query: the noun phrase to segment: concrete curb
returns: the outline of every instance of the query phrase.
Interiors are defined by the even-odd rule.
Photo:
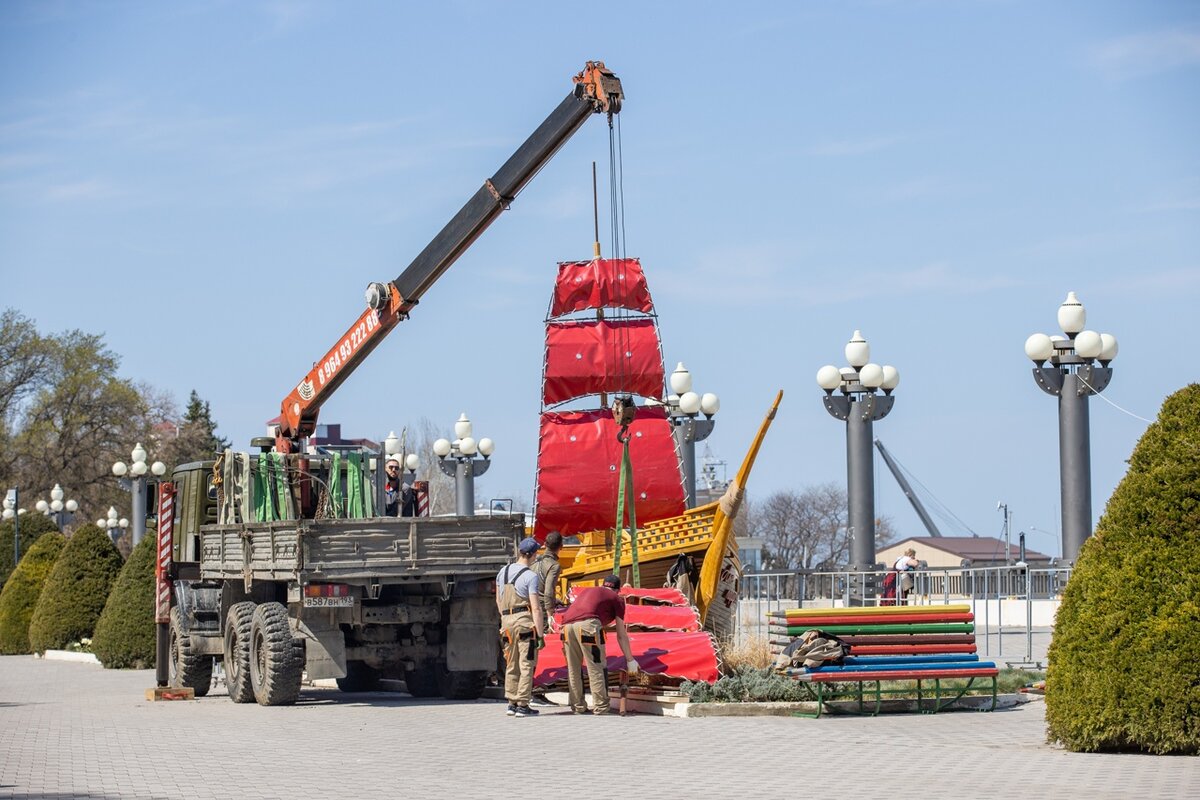
[[[100,665],[98,658],[92,653],[72,651],[56,650],[47,650],[42,654],[33,654],[38,658],[49,660],[76,662]]]
[[[816,714],[817,706],[816,702],[775,702],[771,703],[707,703],[681,704],[684,717],[738,717],[761,716],[791,716],[795,714]],[[990,707],[991,697],[972,696],[962,698],[951,708],[938,712],[943,713],[954,711],[977,711]],[[882,701],[881,713],[918,713],[917,701],[905,699],[891,699]],[[1011,708],[1031,702],[1029,696],[1022,694],[1003,694],[997,696],[996,710]],[[857,702],[838,701],[833,703],[826,703],[826,714],[853,713],[857,710]]]

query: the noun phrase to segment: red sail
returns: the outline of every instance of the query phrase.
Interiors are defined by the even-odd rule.
[[[608,410],[550,413],[541,414],[534,535],[541,541],[549,531],[557,531],[566,536],[585,531],[609,529],[614,526],[622,446],[616,437],[618,429]],[[639,524],[681,514],[685,504],[679,461],[664,409],[642,407],[631,427],[630,454],[633,468],[636,509]]]
[[[596,320],[546,323],[546,355],[543,380],[543,406],[551,406],[576,398],[603,393],[628,393],[655,398],[661,397],[664,384],[664,371],[657,330],[654,320],[649,318],[611,320]]]
[[[560,263],[549,315],[553,317],[588,309],[619,308],[650,313],[653,307],[642,268],[638,259],[596,259],[589,261]]]

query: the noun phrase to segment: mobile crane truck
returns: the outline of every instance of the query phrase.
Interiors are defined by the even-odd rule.
[[[523,513],[480,517],[391,517],[349,512],[337,491],[340,485],[369,493],[367,471],[356,459],[304,453],[304,439],[314,432],[319,408],[386,335],[411,312],[426,291],[511,203],[517,194],[592,114],[607,114],[610,127],[624,97],[619,79],[600,62],[589,62],[573,80],[573,90],[392,283],[367,286],[367,309],[283,401],[277,436],[252,443],[263,451],[256,456],[228,451],[217,461],[181,465],[160,485],[156,601],[159,687],[189,687],[200,697],[210,689],[214,661],[223,661],[228,694],[233,701],[277,705],[296,702],[304,671],[310,679],[335,678],[342,691],[371,691],[385,678],[402,677],[414,697],[478,698],[499,657],[499,618],[492,588],[495,573],[510,560],[525,527]]]

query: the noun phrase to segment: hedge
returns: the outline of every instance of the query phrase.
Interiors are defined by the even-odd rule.
[[[0,593],[0,655],[25,654],[32,652],[29,637],[30,621],[46,580],[67,541],[63,535],[55,531],[41,535],[24,555]]]
[[[154,586],[155,582],[155,537],[151,535],[143,538],[121,570],[97,623],[92,641],[92,651],[106,668],[153,668],[155,664]]]
[[[60,649],[72,642],[91,637],[113,583],[122,567],[122,559],[109,537],[94,524],[86,524],[71,536],[48,577],[31,619],[29,631],[30,645],[35,652],[43,652],[48,649]]]
[[[20,516],[19,522],[20,552],[22,559],[35,542],[45,533],[52,531],[57,532],[57,526],[53,520],[39,513],[28,513]],[[14,551],[13,542],[13,520],[7,520],[0,523],[0,588],[5,584],[14,567],[13,560]]]
[[[1069,750],[1090,752],[1119,750],[1187,754],[1200,753],[1200,384],[1192,384],[1166,399],[1155,423],[1149,426],[1133,452],[1128,471],[1110,499],[1094,534],[1083,546],[1058,611],[1050,649],[1045,696],[1048,740],[1062,742]]]

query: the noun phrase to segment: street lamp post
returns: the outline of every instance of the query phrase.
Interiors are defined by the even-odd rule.
[[[19,509],[19,488],[8,489],[3,504],[3,509],[0,513],[0,518],[13,521],[14,533],[14,556],[13,565],[15,569],[20,557],[19,523],[20,515],[25,513],[25,509]]]
[[[1092,531],[1089,413],[1088,396],[1103,392],[1112,378],[1112,369],[1108,366],[1117,355],[1118,343],[1114,336],[1084,329],[1086,312],[1073,291],[1058,309],[1057,320],[1066,336],[1050,336],[1039,333],[1029,336],[1025,343],[1025,354],[1034,362],[1033,377],[1043,391],[1058,398],[1062,543],[1062,557],[1069,563],[1076,561],[1080,549]]]
[[[873,464],[873,422],[887,416],[894,404],[892,393],[899,381],[898,371],[893,367],[870,363],[870,348],[857,329],[844,350],[850,366],[841,368],[830,365],[823,366],[817,373],[817,383],[825,391],[824,404],[828,414],[846,422],[847,440],[847,471],[848,523],[851,539],[851,570],[867,570],[873,568],[876,561]],[[840,389],[841,396],[834,395]]]
[[[57,529],[61,533],[65,524],[69,523],[78,509],[78,503],[73,499],[69,499],[64,503],[63,498],[65,494],[60,485],[56,483],[50,494],[51,499],[49,503],[44,500],[39,500],[34,507],[41,513],[54,519]]]
[[[680,454],[687,508],[691,508],[697,505],[695,450],[696,442],[705,440],[712,432],[715,422],[712,418],[719,409],[720,403],[718,396],[712,393],[699,394],[692,390],[692,376],[683,363],[679,361],[669,380],[672,394],[667,397],[667,413]],[[703,413],[705,418],[697,419],[698,413]]]
[[[118,519],[119,514],[115,508],[111,505],[105,517],[97,519],[96,525],[106,532],[115,545],[129,526],[129,520],[125,518]]]
[[[464,412],[454,426],[455,438],[452,442],[442,437],[434,442],[433,449],[439,460],[439,467],[444,474],[455,477],[456,495],[456,514],[460,516],[470,516],[474,514],[474,478],[485,473],[490,466],[490,456],[494,450],[494,442],[489,438],[483,438],[477,441],[472,437],[472,424]],[[475,458],[477,452],[482,458]]]
[[[131,453],[132,464],[127,465],[119,460],[112,465],[113,474],[122,480],[122,486],[126,487],[126,481],[132,496],[132,517],[133,523],[132,546],[136,547],[145,535],[146,521],[146,497],[147,479],[146,474],[148,470],[156,477],[160,477],[166,472],[166,466],[160,461],[155,461],[151,464],[147,464],[147,452],[139,442]],[[130,477],[125,479],[127,472]]]

